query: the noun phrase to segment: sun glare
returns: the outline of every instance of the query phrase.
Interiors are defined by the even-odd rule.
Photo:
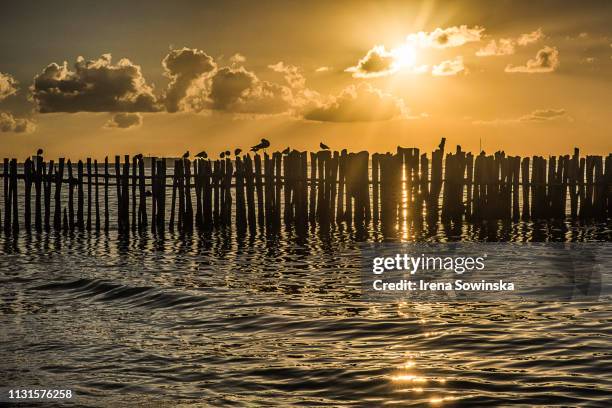
[[[392,49],[391,53],[394,59],[395,64],[400,68],[409,68],[415,66],[417,57],[415,48],[411,45],[406,44],[399,47]]]

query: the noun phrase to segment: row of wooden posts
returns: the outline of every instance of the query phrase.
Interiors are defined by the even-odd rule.
[[[6,234],[17,233],[20,227],[20,210],[25,231],[74,230],[110,230],[114,224],[120,232],[150,230],[160,232],[166,230],[192,231],[234,226],[238,229],[255,231],[259,228],[277,228],[283,223],[301,230],[316,224],[323,228],[340,223],[362,227],[372,222],[392,229],[401,222],[437,222],[440,218],[446,222],[510,219],[514,220],[580,218],[605,219],[612,216],[612,155],[581,157],[577,148],[572,156],[520,158],[498,152],[493,155],[464,153],[458,145],[455,152],[445,154],[445,139],[429,157],[414,148],[398,148],[396,153],[374,154],[323,151],[313,153],[294,151],[287,153],[258,154],[217,160],[199,159],[175,159],[173,174],[168,173],[166,159],[151,159],[147,170],[142,156],[115,158],[113,173],[107,157],[100,172],[97,160],[79,161],[76,165],[63,159],[46,162],[40,155],[27,159],[19,172],[16,159],[4,159],[4,207],[0,214],[0,221]],[[110,194],[115,194],[115,220],[111,221]],[[171,188],[171,197],[168,204],[166,190]],[[24,189],[18,189],[19,180],[24,182]],[[32,223],[32,201],[34,205],[34,219]]]

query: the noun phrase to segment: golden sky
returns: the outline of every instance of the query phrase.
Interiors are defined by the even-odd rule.
[[[247,148],[266,136],[275,148],[316,149],[321,140],[334,149],[393,151],[397,145],[432,149],[442,137],[475,152],[481,141],[486,151],[504,150],[510,154],[567,154],[577,145],[585,153],[606,154],[612,151],[609,120],[612,116],[612,3],[607,1],[560,2],[491,1],[352,1],[326,2],[210,2],[188,1],[162,2],[62,2],[62,6],[30,1],[3,7],[0,26],[0,155],[23,158],[42,146],[48,156],[84,157],[134,153],[172,156],[205,149],[211,154],[236,147]]]

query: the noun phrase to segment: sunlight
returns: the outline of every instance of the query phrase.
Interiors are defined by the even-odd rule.
[[[409,44],[405,44],[391,50],[391,54],[394,60],[394,62],[399,69],[404,68],[411,68],[415,66],[417,58],[415,47]]]

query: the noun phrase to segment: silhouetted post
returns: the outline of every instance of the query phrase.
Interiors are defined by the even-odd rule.
[[[375,152],[372,156],[371,163],[372,185],[372,204],[373,220],[375,224],[379,222],[379,194],[380,190],[379,171],[379,154]]]
[[[104,163],[104,231],[109,231],[109,221],[110,223],[109,216],[109,165],[108,156],[106,156]]]
[[[183,166],[185,182],[185,206],[184,229],[187,231],[193,231],[193,207],[191,195],[191,165],[189,159],[185,158]]]
[[[258,224],[260,228],[265,226],[264,203],[263,185],[262,176],[262,171],[261,158],[259,154],[255,154],[254,157],[255,170],[255,174],[256,180],[255,180],[257,199],[258,220]]]
[[[10,163],[10,185],[12,204],[12,230],[15,235],[17,235],[19,231],[19,221],[18,212],[19,208],[18,201],[18,181],[17,160],[13,158]]]
[[[131,200],[132,204],[131,209],[131,227],[133,232],[136,232],[137,223],[139,223],[137,216],[137,212],[136,207],[137,199],[136,195],[137,187],[137,158],[133,156],[132,161],[132,173],[130,178],[131,180]]]
[[[233,177],[233,167],[232,162],[228,157],[225,162],[224,188],[225,190],[225,215],[224,224],[230,227],[231,223],[232,205],[232,200],[231,189]]]
[[[345,220],[344,204],[345,202],[345,192],[346,170],[346,162],[347,152],[344,148],[340,153],[338,164],[338,188],[336,208],[336,222],[339,223]]]
[[[139,184],[139,222],[141,230],[146,230],[148,221],[147,215],[146,204],[146,190],[145,167],[144,158],[139,156],[138,162]],[[155,182],[151,179],[151,185]]]
[[[77,226],[81,232],[84,228],[84,202],[83,179],[83,163],[80,159],[77,164]]]
[[[43,158],[38,155],[35,158],[34,176],[35,194],[35,228],[37,232],[42,232],[42,191],[41,187],[43,182],[43,174],[42,170],[43,162]]]
[[[336,217],[336,213],[335,211],[336,207],[338,181],[337,183],[338,176],[339,153],[340,152],[334,151],[332,158],[327,161],[330,166],[329,189],[330,194],[329,197],[329,202],[328,217],[331,222],[335,224]],[[368,207],[369,205],[369,199],[368,201]]]
[[[212,173],[211,164],[210,160],[205,160],[202,164],[204,172],[203,177],[203,225],[206,230],[211,229],[213,224],[212,201],[212,190],[211,177]]]
[[[283,177],[284,187],[283,194],[284,209],[283,216],[285,225],[290,225],[294,218],[294,202],[292,202],[292,192],[295,197],[295,176],[294,172],[295,156],[292,152],[287,155],[282,157],[283,169]]]
[[[528,157],[522,158],[521,167],[522,196],[522,219],[527,221],[530,217],[530,176],[529,172],[530,170],[530,158]]]
[[[3,189],[4,205],[4,219],[5,221],[4,226],[4,230],[5,234],[9,235],[11,228],[11,201],[9,185],[9,179],[10,181],[9,172],[9,159],[4,157],[3,164],[3,183],[4,191]]]
[[[92,224],[91,221],[92,197],[92,175],[91,158],[86,158],[87,180],[87,208],[86,229],[90,232]]]
[[[68,229],[73,232],[74,228],[74,202],[73,204],[74,196],[74,190],[75,180],[73,176],[73,172],[72,165],[70,158],[67,163],[68,175],[69,190],[68,207]]]
[[[55,179],[54,207],[54,228],[57,232],[61,230],[62,222],[61,199],[61,190],[63,178],[64,168],[64,158],[59,158],[58,169]]]
[[[253,233],[256,229],[256,222],[255,199],[255,190],[253,168],[253,164],[251,158],[248,153],[245,157],[243,165],[245,170],[244,172],[245,176],[246,191],[246,195],[248,215],[248,222],[249,230]]]
[[[235,174],[236,196],[236,225],[238,230],[246,230],[246,211],[244,189],[244,168],[243,163],[241,157],[236,157],[236,170]]]
[[[316,153],[310,152],[310,178],[309,182],[310,186],[309,209],[309,219],[310,223],[314,225],[316,221],[316,210],[317,188],[317,181],[316,177],[317,173],[317,157]]]
[[[47,167],[43,161],[42,167],[44,179],[44,201],[45,205],[44,214],[44,227],[45,231],[50,231],[51,200],[51,189],[54,167],[54,161],[50,160]]]
[[[202,159],[196,157],[193,162],[193,174],[195,194],[196,201],[195,222],[195,226],[198,231],[202,230],[202,181],[203,179],[202,174],[203,170],[202,163]]]
[[[327,191],[326,175],[327,161],[329,157],[329,151],[319,151],[316,155],[318,169],[317,188],[317,202],[316,206],[317,210],[316,212],[319,223],[324,225],[328,224],[327,216],[326,212],[328,208],[326,201]]]
[[[442,138],[441,142],[438,149],[432,153],[431,170],[431,183],[428,203],[427,204],[427,208],[428,218],[430,221],[434,221],[438,219],[438,203],[442,185],[442,165],[444,154],[445,143],[446,139]]]
[[[185,229],[185,188],[184,167],[183,169],[184,161],[181,159],[176,162],[176,166],[175,170],[178,183],[177,189],[178,191],[178,230],[183,233]]]
[[[220,196],[220,183],[221,165],[219,160],[215,160],[213,163],[212,180],[212,189],[214,194],[213,207],[213,226],[218,226],[220,218],[220,207],[221,203]]]
[[[121,169],[120,156],[115,156],[115,180],[116,184],[117,204],[117,220],[118,230],[121,231],[123,230],[123,219],[122,200],[121,177]]]
[[[466,203],[464,209],[464,213],[467,220],[470,220],[472,215],[472,208],[473,186],[473,173],[474,157],[472,153],[467,153],[465,158],[466,164],[466,175],[465,179],[466,197]]]
[[[121,197],[123,201],[123,207],[122,205],[124,222],[123,223],[124,231],[128,233],[130,229],[129,204],[129,200],[130,194],[129,190],[130,176],[130,159],[129,155],[124,155],[124,159],[122,181],[122,192]]]
[[[95,193],[95,230],[100,231],[100,215],[99,194],[99,173],[98,164],[97,160],[94,160],[94,171]]]
[[[29,233],[31,230],[31,198],[32,176],[32,162],[30,158],[27,158],[24,163],[23,171],[24,173],[24,194],[25,198],[24,203],[24,224],[25,230]]]
[[[151,232],[156,234],[158,225],[157,212],[157,208],[159,200],[160,190],[160,186],[159,173],[160,175],[159,165],[155,157],[151,157],[150,167],[151,185],[151,194],[152,198],[151,203]],[[145,209],[146,207],[146,198],[145,200]]]
[[[175,160],[174,164],[174,168],[172,180],[173,180],[172,185],[171,206],[171,210],[169,222],[169,230],[172,231],[174,230],[175,219],[176,195],[178,185],[177,170],[179,161]]]
[[[163,158],[157,162],[157,169],[156,173],[157,177],[157,189],[156,194],[157,200],[157,208],[156,212],[157,220],[157,232],[163,233],[165,228],[165,218],[166,198],[167,162],[165,158]]]

